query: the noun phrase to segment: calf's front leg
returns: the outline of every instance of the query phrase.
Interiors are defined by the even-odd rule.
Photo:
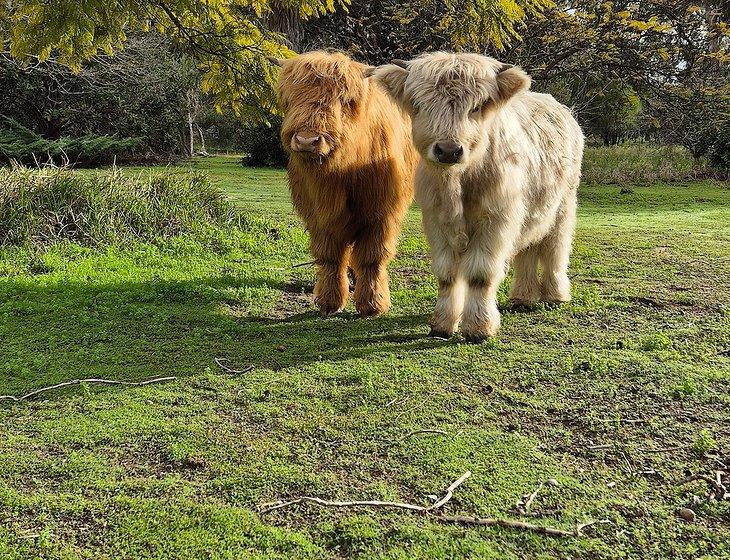
[[[347,275],[347,270],[350,252],[350,248],[346,241],[331,236],[324,232],[312,233],[310,246],[311,252],[315,259],[317,269],[316,274],[316,282],[314,292],[315,302],[323,315],[331,315],[339,312],[346,306],[349,289],[349,283]]]
[[[462,271],[467,282],[468,288],[462,326],[462,332],[468,342],[479,343],[496,334],[500,326],[501,319],[497,304],[497,291],[506,274],[507,262],[513,240],[506,234],[509,229],[508,223],[498,224],[493,219],[488,232],[485,227],[473,233],[463,259],[463,267]]]
[[[461,317],[464,301],[464,285],[459,273],[460,252],[453,239],[449,238],[448,231],[443,229],[434,217],[428,216],[424,211],[424,228],[431,247],[432,257],[432,268],[438,282],[438,299],[430,323],[431,331],[429,336],[443,338],[449,338],[457,329]]]
[[[357,312],[363,317],[376,316],[386,313],[390,308],[391,303],[387,267],[395,253],[399,224],[394,220],[371,225],[356,242],[352,254],[352,265],[356,276],[354,299]]]

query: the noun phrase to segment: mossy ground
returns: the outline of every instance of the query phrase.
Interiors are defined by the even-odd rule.
[[[208,238],[177,237],[167,241],[91,249],[64,242],[41,253],[19,248],[0,251],[0,394],[18,394],[79,376],[131,380],[174,374],[177,381],[143,387],[72,386],[23,403],[0,403],[0,559],[24,559],[459,558],[722,558],[730,557],[730,501],[700,503],[694,524],[678,520],[677,511],[706,490],[703,482],[676,485],[688,472],[713,474],[727,464],[730,445],[730,192],[726,184],[704,183],[623,187],[594,185],[581,188],[578,230],[571,267],[575,300],[560,308],[510,309],[502,291],[503,327],[497,339],[480,346],[427,339],[427,322],[436,294],[417,208],[411,209],[391,271],[393,312],[375,320],[357,319],[351,306],[342,315],[323,320],[311,306],[312,268],[292,266],[309,260],[306,235],[292,212],[282,170],[242,169],[232,157],[197,162],[252,218],[247,230]],[[468,469],[474,473],[444,509],[453,514],[518,517],[508,511],[541,481],[555,477],[560,485],[544,487],[533,504],[534,511],[559,510],[532,522],[568,528],[590,519],[608,520],[587,530],[585,538],[553,538],[515,530],[449,526],[407,512],[323,509],[304,505],[260,516],[258,505],[304,494],[333,499],[394,499],[426,504]],[[255,366],[244,375],[224,372],[213,359],[225,358],[233,369]],[[419,428],[443,430],[449,435],[420,434],[398,441]]]

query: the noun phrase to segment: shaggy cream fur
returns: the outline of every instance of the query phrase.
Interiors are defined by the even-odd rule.
[[[530,77],[520,69],[481,55],[437,52],[379,67],[373,72],[377,80],[412,117],[413,141],[422,158],[416,172],[416,199],[422,208],[424,228],[432,249],[433,270],[439,282],[439,296],[431,322],[432,334],[445,337],[455,332],[461,320],[463,334],[474,343],[495,334],[501,323],[495,295],[511,261],[516,273],[510,293],[512,301],[527,305],[537,301],[564,302],[571,298],[567,270],[575,224],[576,197],[580,176],[584,141],[582,131],[568,108],[557,102],[552,96],[530,92]],[[461,155],[458,162],[445,164],[439,161],[439,146],[460,146]]]

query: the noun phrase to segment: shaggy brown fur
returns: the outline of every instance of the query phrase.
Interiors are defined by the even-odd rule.
[[[387,312],[390,306],[387,266],[394,255],[402,219],[412,198],[413,178],[417,156],[412,144],[410,118],[370,79],[365,77],[371,69],[350,59],[343,54],[315,51],[286,60],[275,60],[282,68],[278,84],[279,101],[284,113],[281,139],[290,156],[288,169],[289,183],[295,208],[305,222],[311,237],[310,250],[318,265],[314,299],[323,314],[332,314],[344,309],[348,295],[348,265],[356,275],[355,307],[362,316],[373,316]]]

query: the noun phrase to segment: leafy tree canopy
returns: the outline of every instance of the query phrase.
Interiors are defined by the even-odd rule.
[[[215,93],[219,108],[230,106],[238,116],[248,120],[255,120],[273,112],[275,105],[271,86],[276,71],[266,62],[265,55],[292,56],[285,36],[270,25],[272,12],[288,12],[301,21],[331,13],[338,9],[347,10],[349,0],[122,0],[112,2],[105,0],[7,0],[0,4],[0,40],[5,51],[15,58],[24,61],[53,59],[78,71],[83,62],[101,53],[111,54],[123,48],[131,31],[155,29],[172,40],[177,47],[194,56],[203,74],[202,87],[206,91]],[[552,4],[551,0],[447,0],[438,4],[438,21],[434,22],[457,45],[468,46],[479,40],[489,42],[500,48],[518,33],[518,27],[523,18]],[[430,0],[407,0],[420,5],[421,9],[435,4]]]

